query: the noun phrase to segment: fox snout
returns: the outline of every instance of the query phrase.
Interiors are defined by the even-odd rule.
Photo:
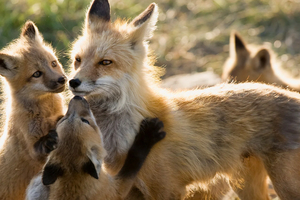
[[[74,89],[80,85],[81,83],[82,82],[78,79],[71,79],[69,82],[70,87],[74,88]]]
[[[60,76],[59,78],[52,80],[49,81],[48,84],[46,82],[47,87],[55,92],[62,92],[64,90],[66,81],[67,80],[65,76]]]
[[[63,76],[59,78],[58,78],[57,82],[60,84],[65,84],[66,80],[67,79]]]
[[[85,98],[84,98],[80,96],[76,96],[72,98],[69,104],[69,107],[67,112],[71,112],[82,113],[84,110],[84,113],[89,113],[91,112],[90,109],[89,105]]]

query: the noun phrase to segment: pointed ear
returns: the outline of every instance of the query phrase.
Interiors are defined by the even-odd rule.
[[[158,13],[158,9],[157,4],[153,3],[148,6],[146,10],[143,11],[140,15],[133,19],[133,20],[130,24],[132,25],[133,29],[130,36],[131,43],[133,47],[137,44],[141,44],[144,40],[151,38],[152,34],[152,32],[156,29],[155,25],[157,21]]]
[[[231,34],[230,41],[230,54],[232,55],[237,54],[242,51],[247,50],[246,47],[246,43],[244,42],[242,38],[237,32],[233,31]]]
[[[89,158],[88,162],[85,163],[82,168],[84,172],[89,174],[96,179],[100,178],[99,177],[99,175],[101,168],[101,160],[100,160],[97,158],[98,156],[96,151],[92,149],[92,150],[87,153],[88,158]]]
[[[94,0],[91,4],[89,9],[87,13],[86,19],[86,23],[87,25],[91,25],[91,24],[99,21],[99,19],[103,21],[104,22],[109,22],[110,20],[110,6],[108,0]]]
[[[38,28],[36,26],[32,21],[27,21],[24,26],[23,26],[21,35],[26,38],[30,40],[35,40],[36,38],[39,34]]]
[[[259,50],[255,56],[255,57],[258,61],[258,63],[257,68],[259,69],[263,69],[269,66],[270,66],[271,58],[271,57],[270,53],[268,49],[262,49],[260,50]]]
[[[48,162],[45,166],[43,170],[42,177],[42,181],[44,185],[48,185],[52,184],[56,181],[58,177],[62,176],[64,172],[61,166],[57,164],[50,163]]]
[[[0,54],[0,75],[1,75],[6,78],[13,78],[15,75],[17,71],[17,58],[13,56],[7,54],[1,53]]]

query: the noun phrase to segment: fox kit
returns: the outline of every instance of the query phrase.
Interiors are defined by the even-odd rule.
[[[132,186],[135,178],[153,145],[165,137],[165,133],[162,129],[164,124],[156,118],[143,120],[140,126],[140,130],[136,137],[134,142],[128,153],[125,163],[121,170],[116,177],[112,177],[103,170],[101,168],[102,161],[106,153],[103,147],[100,130],[97,125],[93,115],[86,100],[76,95],[71,101],[66,115],[58,122],[57,131],[59,140],[57,148],[49,154],[48,160],[43,170],[42,175],[34,180],[32,185],[27,189],[27,200],[45,199],[56,200],[61,199],[65,200],[82,199],[91,199],[89,200],[101,199],[105,200],[124,199],[129,190]],[[46,185],[50,185],[45,194],[41,181]]]
[[[222,78],[225,81],[232,81],[241,82],[252,81],[261,82],[269,84],[275,84],[278,86],[287,87],[291,89],[296,91],[300,91],[300,81],[288,77],[284,75],[284,72],[279,68],[277,60],[276,62],[276,57],[272,50],[266,47],[262,46],[255,46],[246,44],[242,38],[236,32],[232,32],[230,39],[230,56],[225,63],[223,67],[223,71]]]
[[[0,51],[0,73],[5,79],[9,88],[9,101],[7,107],[7,115],[5,131],[1,137],[0,148],[0,200],[12,200],[24,199],[26,188],[33,176],[41,170],[49,152],[55,148],[57,135],[54,130],[56,123],[63,114],[62,98],[58,93],[64,91],[66,79],[61,66],[56,57],[50,45],[44,43],[42,37],[33,22],[28,21],[23,28],[20,38],[13,42],[5,48]]]
[[[161,200],[184,198],[187,185],[197,182],[208,183],[216,176],[227,177],[241,199],[268,199],[266,178],[268,173],[280,199],[299,199],[300,175],[299,167],[300,151],[300,94],[264,84],[253,83],[235,84],[222,84],[207,89],[176,92],[161,89],[156,82],[154,73],[156,68],[151,65],[147,50],[147,40],[151,35],[154,28],[158,13],[156,4],[152,3],[147,9],[129,23],[120,21],[110,22],[110,8],[107,0],[94,0],[88,12],[83,33],[74,44],[72,54],[74,61],[73,79],[69,81],[69,89],[76,95],[86,96],[98,124],[102,131],[104,147],[108,153],[103,162],[111,174],[116,174],[121,168],[138,129],[140,121],[146,117],[159,117],[163,122],[167,135],[165,139],[153,147],[135,181],[135,185],[142,193],[146,199]]]

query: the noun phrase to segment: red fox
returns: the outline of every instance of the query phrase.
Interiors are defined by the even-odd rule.
[[[9,87],[9,101],[7,107],[7,116],[5,130],[1,137],[0,148],[0,200],[16,200],[25,198],[25,190],[32,177],[41,170],[49,152],[55,148],[57,135],[54,130],[56,123],[63,114],[62,98],[59,93],[65,90],[66,77],[59,62],[56,57],[51,46],[43,42],[43,39],[37,28],[32,21],[27,21],[23,28],[20,38],[10,44],[5,48],[0,51],[0,75],[4,77]]]
[[[140,130],[136,137],[134,142],[129,151],[124,165],[116,177],[112,177],[106,173],[104,169],[101,169],[102,160],[106,154],[102,143],[101,134],[93,115],[86,100],[76,95],[70,102],[68,111],[64,117],[57,123],[57,130],[59,141],[56,149],[51,152],[47,162],[40,177],[34,179],[32,184],[27,191],[27,200],[47,199],[52,200],[63,199],[63,200],[86,199],[101,199],[105,200],[124,199],[129,190],[132,186],[135,178],[152,146],[159,141],[164,138],[166,133],[162,129],[164,124],[156,118],[152,119],[144,119],[140,126]],[[41,181],[45,185],[50,187],[43,190],[43,186],[41,186]]]
[[[103,135],[103,141],[107,154],[104,160],[104,164],[111,174],[117,174],[122,167],[128,151],[133,141],[140,122],[147,117],[158,117],[164,124],[164,129],[167,134],[164,140],[153,147],[135,181],[135,185],[147,200],[183,199],[186,193],[186,186],[192,183],[199,182],[206,184],[217,176],[228,178],[233,188],[241,199],[252,200],[268,199],[266,178],[268,173],[273,183],[276,191],[281,199],[295,199],[299,198],[300,177],[299,164],[300,154],[300,94],[268,85],[256,83],[232,84],[221,84],[207,89],[178,92],[173,92],[160,88],[155,75],[157,69],[152,64],[148,51],[147,41],[153,32],[157,18],[157,6],[154,2],[143,12],[130,22],[117,20],[113,23],[110,19],[110,7],[107,0],[94,0],[87,14],[83,34],[76,41],[73,46],[72,54],[74,69],[72,75],[73,79],[69,81],[69,89],[76,95],[85,96],[88,101]]]
[[[232,81],[241,82],[250,81],[261,82],[269,84],[275,84],[278,86],[287,87],[291,89],[300,92],[300,80],[293,79],[283,74],[285,74],[279,66],[278,61],[276,61],[276,57],[272,50],[267,47],[263,46],[256,46],[248,44],[242,39],[240,35],[233,31],[230,38],[230,56],[225,63],[223,67],[223,71],[222,78],[225,81]]]

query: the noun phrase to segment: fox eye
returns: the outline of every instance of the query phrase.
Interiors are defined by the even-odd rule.
[[[103,66],[109,65],[113,62],[110,60],[103,60],[98,63],[101,65],[105,65]]]
[[[81,58],[80,57],[76,57],[75,59],[77,62],[81,62]]]
[[[51,63],[52,67],[56,67],[57,66],[57,62],[56,61],[52,61]]]
[[[89,121],[83,118],[81,118],[81,120],[83,123],[90,124]]]
[[[36,71],[32,76],[32,77],[37,78],[39,78],[42,74],[42,72],[40,71]]]

